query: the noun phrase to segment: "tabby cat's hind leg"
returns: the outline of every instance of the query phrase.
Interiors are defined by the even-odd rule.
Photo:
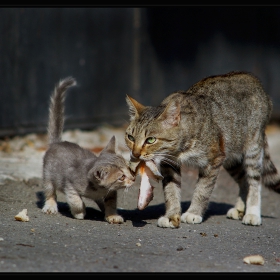
[[[231,208],[227,213],[227,218],[238,220],[242,219],[244,215],[245,211],[246,201],[248,191],[248,187],[245,176],[245,170],[243,166],[243,161],[239,162],[237,162],[233,165],[229,166],[230,167],[224,166],[224,167],[233,178],[238,185],[239,187],[239,195],[236,202],[235,207]]]
[[[260,141],[256,141],[250,145],[246,151],[244,162],[244,165],[246,169],[246,177],[248,185],[248,193],[246,201],[246,205],[245,214],[242,220],[242,224],[253,225],[261,225],[261,198],[262,176],[263,154],[263,146]]]

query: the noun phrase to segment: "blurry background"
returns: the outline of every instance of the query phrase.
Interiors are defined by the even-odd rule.
[[[181,7],[120,7],[60,8],[0,7],[0,137],[18,135],[34,132],[46,132],[49,98],[54,86],[61,79],[71,75],[77,79],[78,86],[70,90],[66,100],[66,119],[65,128],[91,129],[104,124],[119,126],[127,125],[128,111],[125,99],[127,93],[145,105],[158,105],[162,99],[174,91],[187,89],[194,83],[207,76],[226,73],[235,70],[244,70],[252,72],[259,77],[274,103],[273,120],[280,120],[280,7],[262,6],[196,6],[185,6]]]

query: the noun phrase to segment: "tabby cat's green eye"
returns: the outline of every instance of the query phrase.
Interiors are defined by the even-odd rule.
[[[156,138],[154,137],[150,137],[146,139],[146,143],[149,144],[153,144],[156,140]]]
[[[132,135],[128,135],[128,139],[133,142],[134,142],[134,137]]]

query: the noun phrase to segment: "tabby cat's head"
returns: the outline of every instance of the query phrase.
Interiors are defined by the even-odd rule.
[[[167,156],[174,155],[178,152],[178,143],[180,116],[180,103],[175,99],[166,104],[163,104],[157,107],[144,106],[131,97],[127,95],[126,99],[129,109],[130,123],[126,130],[125,139],[126,144],[131,152],[131,160],[153,160],[157,163],[164,159],[166,160]]]

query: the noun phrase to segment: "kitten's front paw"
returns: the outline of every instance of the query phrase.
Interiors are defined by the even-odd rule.
[[[46,201],[44,207],[42,208],[42,212],[48,214],[57,214],[58,212],[58,210],[57,203],[53,201]]]
[[[159,218],[157,224],[159,227],[166,228],[179,228],[180,226],[180,215],[178,214],[173,215],[175,216],[169,217],[163,216]]]
[[[236,208],[232,208],[228,210],[227,214],[227,218],[237,220],[241,220],[244,215],[244,212],[242,211],[240,211]]]
[[[108,223],[113,224],[119,224],[124,223],[124,220],[122,216],[118,215],[112,215],[108,216],[105,218]]]
[[[246,214],[243,218],[242,222],[243,224],[256,226],[261,225],[261,217],[258,216],[253,214]]]
[[[196,215],[191,213],[185,212],[186,213],[182,214],[181,219],[182,222],[187,223],[193,224],[197,224],[202,222],[202,217],[200,215]]]

